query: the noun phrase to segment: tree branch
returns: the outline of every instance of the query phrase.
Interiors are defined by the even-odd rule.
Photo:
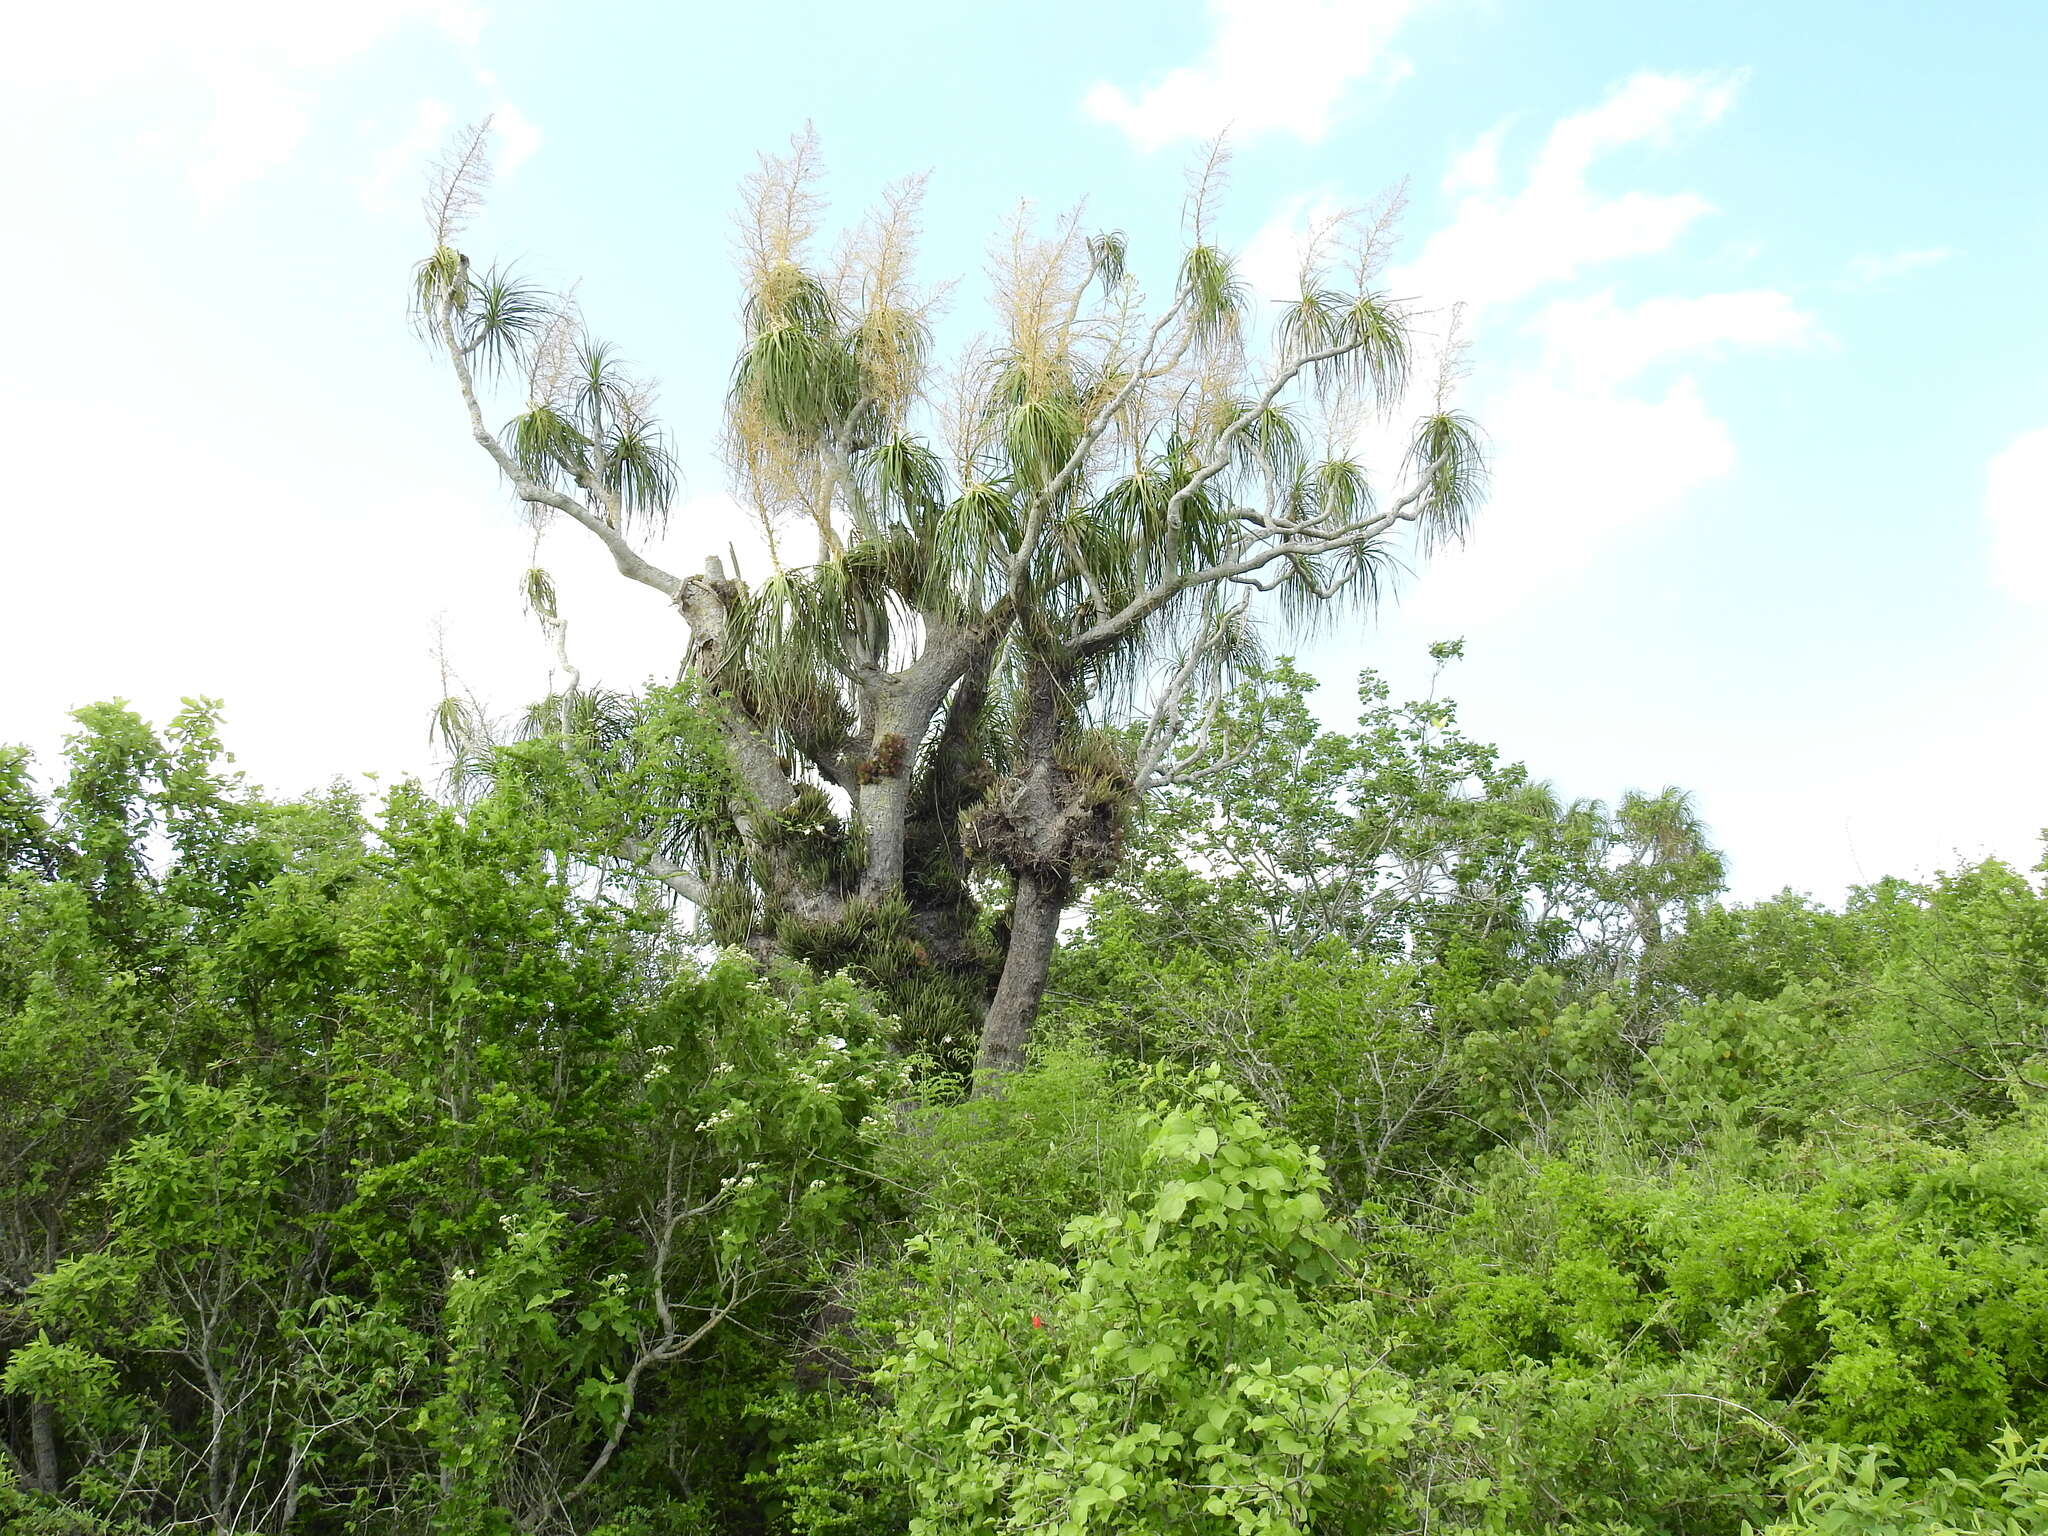
[[[485,423],[472,371],[454,328],[455,297],[452,292],[441,298],[435,322],[460,388],[475,441],[492,458],[522,501],[559,511],[587,529],[605,545],[620,573],[673,599],[681,584],[680,579],[638,554],[619,528],[574,498],[549,487],[528,473]],[[588,479],[588,470],[578,480]]]
[[[1033,497],[1026,521],[1010,563],[1009,590],[1012,599],[1022,598],[1025,576],[1043,531],[1044,519],[1054,503],[1079,474],[1087,458],[1139,386],[1158,377],[1178,363],[1192,340],[1192,327],[1183,338],[1170,363],[1155,370],[1149,366],[1152,354],[1169,325],[1180,315],[1189,297],[1184,288],[1153,326],[1134,363],[1133,372],[1116,394],[1099,410],[1090,426],[1084,431],[1068,459],[1046,488]]]
[[[1414,522],[1423,515],[1429,477],[1437,466],[1434,460],[1424,471],[1422,483],[1403,495],[1386,512],[1310,537],[1299,531],[1302,525],[1276,525],[1275,531],[1284,534],[1281,542],[1253,549],[1238,558],[1172,577],[1135,596],[1123,609],[1089,629],[1070,643],[1074,654],[1084,656],[1107,645],[1185,590],[1250,575],[1281,559],[1319,555],[1357,547],[1402,522]]]
[[[647,875],[659,881],[681,897],[700,907],[707,904],[711,895],[710,886],[701,876],[637,840],[629,839],[622,842],[620,848],[621,857]]]

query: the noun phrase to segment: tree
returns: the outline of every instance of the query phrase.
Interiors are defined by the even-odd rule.
[[[1424,972],[1434,996],[1551,969],[1590,989],[1638,981],[1670,930],[1695,914],[1722,883],[1723,863],[1684,790],[1628,791],[1614,803],[1563,799],[1525,766],[1464,732],[1455,703],[1438,694],[1396,705],[1384,680],[1369,671],[1360,679],[1357,728],[1349,733],[1324,728],[1308,703],[1314,680],[1286,661],[1254,676],[1224,707],[1215,730],[1224,750],[1216,772],[1160,793],[1134,828],[1126,860],[1090,901],[1091,947],[1126,946],[1153,975],[1166,971],[1160,956],[1188,948],[1230,960],[1274,950],[1298,958],[1329,939],[1342,951],[1413,965]],[[1460,641],[1433,645],[1439,667],[1463,654]]]
[[[1121,233],[1088,234],[1069,216],[1042,236],[1020,221],[996,255],[991,334],[935,361],[932,298],[910,275],[921,185],[899,184],[828,265],[813,252],[822,216],[815,142],[764,160],[746,188],[744,325],[723,432],[736,483],[767,547],[767,571],[751,583],[716,559],[687,576],[649,561],[638,542],[668,514],[676,473],[649,386],[586,329],[574,305],[497,268],[479,269],[453,245],[488,181],[486,133],[476,129],[442,167],[429,201],[436,249],[416,272],[417,317],[454,374],[474,439],[534,516],[567,518],[606,546],[620,574],[673,604],[684,624],[683,664],[730,772],[718,835],[676,806],[614,836],[606,854],[637,863],[705,912],[720,935],[811,960],[856,960],[891,991],[914,1031],[979,1026],[982,1081],[1022,1061],[1064,912],[1082,885],[1115,867],[1127,814],[1144,794],[1215,767],[1214,705],[1256,647],[1261,618],[1318,618],[1375,600],[1401,535],[1426,551],[1462,534],[1483,486],[1479,433],[1448,399],[1454,366],[1442,366],[1385,489],[1353,453],[1367,417],[1403,408],[1416,347],[1405,306],[1377,290],[1388,218],[1332,226],[1314,243],[1296,292],[1262,325],[1212,223],[1222,158],[1212,156],[1188,202],[1186,247],[1158,302],[1141,289]],[[494,429],[485,402],[500,384],[524,391],[510,421]],[[543,622],[561,624],[541,576]]]
[[[1086,926],[1062,948],[1048,997],[1053,1020],[1136,1056],[1220,1063],[1278,1121],[1323,1152],[1338,1190],[1356,1199],[1396,1172],[1421,1177],[1506,1121],[1545,1120],[1544,1101],[1576,1102],[1582,1084],[1628,1068],[1630,1043],[1650,1039],[1675,1000],[1662,968],[1669,941],[1720,885],[1722,865],[1682,790],[1573,802],[1461,726],[1457,706],[1438,692],[1397,706],[1382,678],[1362,676],[1356,729],[1327,729],[1308,703],[1313,680],[1284,660],[1247,681],[1217,726],[1225,749],[1219,771],[1159,793],[1135,822],[1122,866],[1088,895]],[[1463,653],[1459,641],[1430,647],[1441,667]]]
[[[679,1446],[703,1483],[734,1492],[750,1446],[732,1403],[801,1347],[813,1292],[858,1213],[888,1218],[892,1197],[865,1169],[908,1085],[870,1000],[848,981],[684,953],[664,912],[592,888],[558,852],[570,839],[514,781],[458,807],[400,785],[370,814],[344,793],[272,802],[226,770],[210,705],[199,703],[162,734],[115,704],[83,709],[55,790],[39,788],[26,753],[0,748],[0,1531],[137,1535],[175,1531],[586,1532],[633,1508],[656,1529],[692,1529],[693,1480],[669,1464]]]

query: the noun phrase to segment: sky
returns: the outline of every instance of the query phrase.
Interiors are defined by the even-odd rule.
[[[732,5],[355,0],[354,4],[116,3],[23,11],[0,61],[0,283],[15,296],[0,373],[0,434],[13,483],[0,544],[0,736],[54,754],[75,707],[115,696],[162,720],[188,695],[222,698],[240,765],[284,794],[347,777],[435,772],[427,725],[444,673],[504,713],[546,690],[551,655],[517,596],[535,538],[464,431],[458,400],[406,326],[405,282],[429,243],[417,205],[428,161],[464,122],[494,118],[497,185],[465,248],[574,290],[593,326],[659,379],[687,488],[660,553],[674,570],[743,537],[714,445],[738,322],[732,215],[756,154],[815,124],[839,215],[854,219],[896,176],[928,172],[924,269],[970,314],[991,240],[1023,201],[1048,216],[1077,205],[1157,260],[1176,249],[1189,165],[1220,130],[1235,154],[1221,232],[1262,294],[1286,277],[1310,222],[1406,185],[1407,208],[1387,287],[1435,313],[1462,302],[1469,344],[1461,402],[1488,431],[1493,491],[1466,547],[1415,566],[1378,614],[1300,648],[1340,725],[1363,667],[1410,694],[1428,687],[1428,643],[1462,636],[1467,653],[1443,681],[1467,728],[1575,797],[1676,784],[1693,791],[1745,899],[1790,887],[1832,902],[1855,884],[1993,855],[2034,864],[2048,796],[2048,97],[2038,88],[2048,12],[2032,1],[1726,0],[1712,7],[1548,0],[1177,0]],[[674,673],[683,639],[678,618],[560,527],[541,542],[584,677],[620,686]]]

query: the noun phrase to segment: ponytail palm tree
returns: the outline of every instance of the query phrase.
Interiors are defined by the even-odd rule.
[[[475,440],[535,515],[566,518],[605,546],[621,574],[677,609],[681,662],[723,753],[720,851],[705,855],[703,806],[674,807],[695,857],[658,826],[620,837],[614,849],[699,906],[718,936],[816,961],[863,966],[924,1036],[977,1038],[984,1080],[1022,1060],[1064,910],[1118,859],[1123,823],[1146,792],[1214,769],[1214,705],[1270,620],[1297,624],[1372,602],[1404,536],[1424,551],[1463,532],[1484,478],[1476,430],[1437,387],[1411,389],[1412,334],[1402,307],[1375,289],[1377,238],[1305,265],[1298,290],[1263,320],[1209,226],[1209,175],[1193,196],[1184,251],[1154,294],[1141,285],[1121,234],[1088,234],[1071,219],[1038,236],[1020,224],[998,253],[986,336],[936,357],[933,304],[910,270],[918,188],[899,187],[828,263],[813,254],[820,212],[812,142],[765,160],[746,190],[744,326],[722,435],[737,492],[759,525],[760,570],[675,573],[646,558],[643,536],[666,516],[676,477],[649,395],[564,301],[472,264],[453,243],[486,178],[481,133],[445,166],[434,199],[436,248],[417,273],[423,331],[450,365]],[[1385,480],[1356,457],[1364,425],[1424,399]],[[501,428],[486,411],[491,391],[510,385],[525,395]]]

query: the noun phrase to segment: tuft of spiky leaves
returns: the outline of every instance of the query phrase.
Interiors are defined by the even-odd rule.
[[[556,307],[551,297],[538,287],[523,280],[510,271],[493,266],[480,278],[470,278],[467,299],[458,306],[463,318],[462,345],[480,371],[494,377],[515,370],[523,370],[555,319]]]
[[[1463,539],[1484,496],[1488,475],[1482,434],[1476,422],[1462,411],[1440,410],[1425,416],[1418,424],[1408,452],[1407,466],[1424,488],[1419,531],[1426,552]]]
[[[1228,254],[1213,245],[1195,244],[1184,254],[1179,282],[1198,336],[1213,346],[1238,338],[1249,302],[1248,291]]]
[[[542,567],[531,567],[522,576],[521,587],[524,604],[529,613],[544,620],[551,620],[557,617],[558,610],[556,589],[551,574]]]
[[[1114,230],[1091,236],[1087,243],[1091,266],[1096,278],[1106,293],[1121,287],[1126,278],[1126,263],[1128,251],[1127,237],[1122,230]]]

